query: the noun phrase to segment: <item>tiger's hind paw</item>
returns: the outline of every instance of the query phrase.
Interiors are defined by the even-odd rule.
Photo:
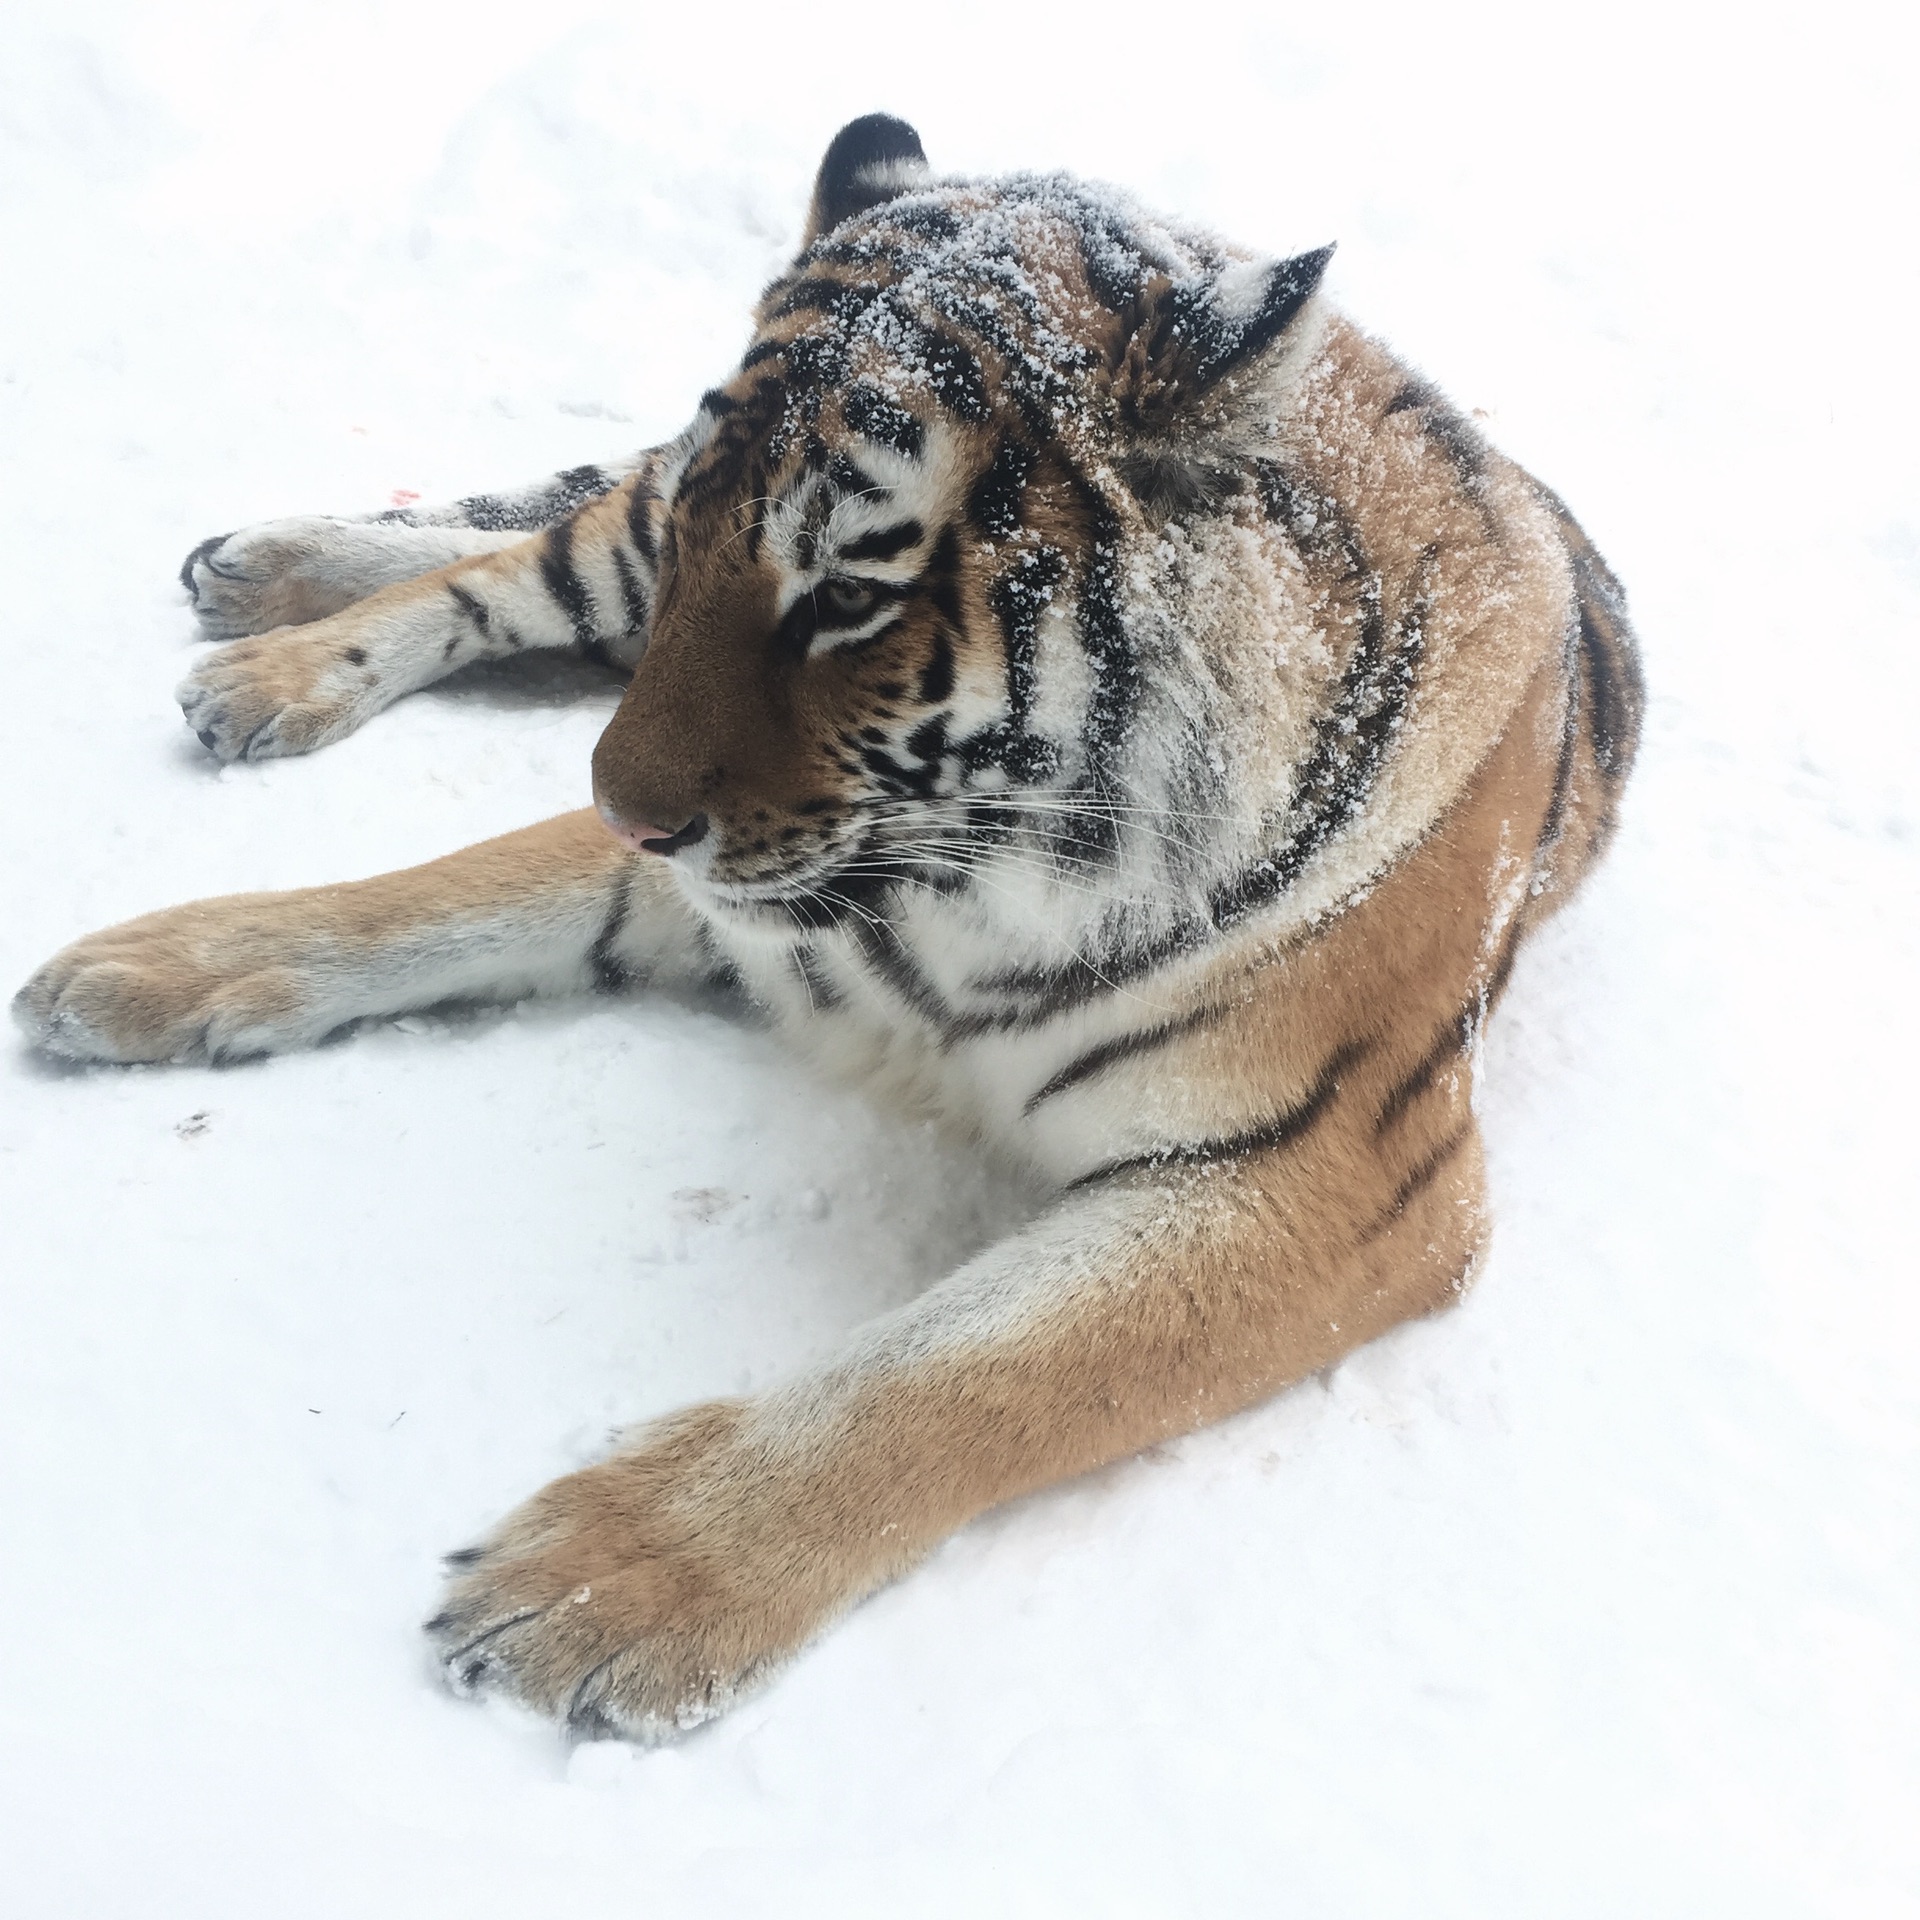
[[[204,540],[187,557],[178,575],[207,638],[232,639],[319,620],[336,613],[369,591],[335,550],[352,541],[350,525],[318,517],[285,519]]]

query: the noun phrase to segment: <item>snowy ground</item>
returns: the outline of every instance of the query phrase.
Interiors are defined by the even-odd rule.
[[[763,1036],[700,1006],[575,1004],[367,1031],[315,1054],[231,1071],[56,1072],[0,1042],[1,1903],[22,1920],[637,1913],[1887,1916],[1920,1912],[1920,1331],[1909,1215],[1920,937],[1920,387],[1912,376],[1916,146],[1898,9],[1334,9],[692,9],[685,29],[625,6],[195,0],[175,7],[13,0],[0,15],[3,987],[79,931],[196,894],[342,877],[409,862],[583,801],[587,752],[617,689],[584,669],[482,678],[414,699],[314,759],[215,771],[169,701],[193,642],[172,570],[200,535],[257,518],[512,482],[663,435],[739,348],[745,303],[794,236],[816,152],[844,117],[882,105],[916,120],[938,167],[1072,165],[1278,251],[1338,238],[1337,297],[1435,375],[1574,505],[1631,586],[1655,691],[1643,765],[1611,865],[1523,962],[1492,1041],[1486,1100],[1499,1239],[1471,1300],[1229,1425],[998,1514],[854,1616],[762,1699],[674,1751],[584,1747],[437,1692],[416,1642],[440,1553],[631,1418],[779,1376],[988,1236],[1023,1203],[980,1168],[801,1077]]]

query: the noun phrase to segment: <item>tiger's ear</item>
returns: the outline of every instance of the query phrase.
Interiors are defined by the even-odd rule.
[[[1319,285],[1335,249],[1332,245],[1281,261],[1235,262],[1210,277],[1179,282],[1158,274],[1143,284],[1122,324],[1114,375],[1115,394],[1127,425],[1146,433],[1165,432],[1231,375],[1267,371],[1267,362],[1283,358],[1298,336],[1297,323]]]
[[[841,129],[829,145],[817,175],[802,244],[803,250],[843,221],[925,183],[931,173],[917,132],[904,121],[885,114],[870,114],[854,120]]]

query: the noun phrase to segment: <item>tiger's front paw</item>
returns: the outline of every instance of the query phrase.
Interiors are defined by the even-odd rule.
[[[189,726],[219,761],[230,762],[304,753],[346,735],[382,703],[365,651],[344,638],[331,622],[283,629],[226,645],[199,662],[175,692]]]
[[[630,1451],[554,1482],[514,1512],[483,1546],[448,1558],[453,1575],[443,1608],[426,1626],[444,1675],[457,1693],[506,1695],[592,1737],[620,1736],[652,1745],[716,1717],[763,1683],[834,1616],[882,1577],[853,1543],[821,1530],[817,1503],[781,1478],[747,1437],[756,1416],[744,1402],[718,1402],[691,1409],[648,1428]]]
[[[228,639],[318,620],[338,612],[369,590],[342,561],[338,550],[349,545],[356,530],[352,524],[311,516],[276,521],[202,541],[187,557],[179,574],[202,628],[211,639]]]
[[[302,942],[286,920],[286,896],[253,895],[209,901],[168,910],[83,938],[42,966],[13,999],[13,1015],[33,1046],[69,1059],[131,1063],[203,1058],[217,1061],[251,1057],[319,1038],[333,1023],[318,1006],[303,964]]]

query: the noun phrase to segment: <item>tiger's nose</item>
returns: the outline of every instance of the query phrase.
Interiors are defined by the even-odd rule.
[[[705,812],[698,813],[678,828],[670,828],[643,821],[625,820],[603,801],[598,810],[603,823],[615,838],[639,851],[669,856],[704,839],[710,830],[710,818]]]

